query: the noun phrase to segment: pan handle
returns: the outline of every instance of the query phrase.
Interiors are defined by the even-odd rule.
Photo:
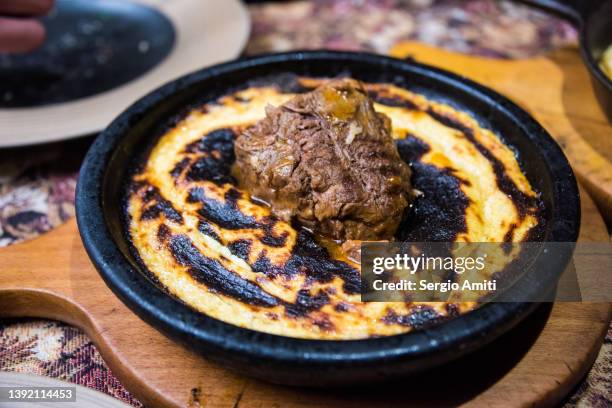
[[[586,22],[587,18],[594,6],[601,2],[600,0],[517,0],[520,2],[548,11],[555,13],[565,19],[569,20],[576,25],[581,26]]]

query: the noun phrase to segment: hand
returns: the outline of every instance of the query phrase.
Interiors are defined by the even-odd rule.
[[[39,16],[48,12],[53,5],[54,0],[0,0],[0,52],[19,53],[31,51],[41,45],[45,38],[45,31],[43,25],[33,17]]]

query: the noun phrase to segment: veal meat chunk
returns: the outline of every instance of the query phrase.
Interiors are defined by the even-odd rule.
[[[404,212],[411,200],[410,169],[400,158],[390,133],[391,125],[388,117],[374,111],[373,105],[361,83],[352,79],[331,80],[311,92],[299,95],[279,107],[267,106],[266,117],[244,132],[236,139],[235,148],[237,161],[236,172],[241,184],[254,196],[269,203],[277,216],[285,220],[293,219],[320,234],[338,240],[371,240],[388,239],[393,236]]]

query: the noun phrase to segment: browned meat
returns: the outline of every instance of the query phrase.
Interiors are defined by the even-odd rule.
[[[391,238],[411,198],[410,169],[400,158],[390,134],[390,121],[387,116],[376,112],[361,83],[351,78],[331,81],[311,92],[299,95],[280,107],[267,107],[266,117],[238,137],[235,146],[237,161],[237,175],[241,183],[252,195],[269,203],[276,215],[285,220],[295,217],[302,225],[328,237],[341,240],[351,239],[372,240]]]

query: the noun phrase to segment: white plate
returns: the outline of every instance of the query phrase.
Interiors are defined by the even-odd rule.
[[[28,374],[5,372],[0,372],[0,387],[76,387],[76,402],[0,402],[0,408],[42,408],[46,407],[65,408],[129,408],[130,406],[117,399],[92,389],[51,378]]]
[[[161,85],[182,75],[210,65],[237,57],[245,46],[250,32],[250,17],[247,8],[238,0],[132,0],[158,9],[172,21],[176,32],[176,43],[172,51],[161,63],[139,78],[107,92],[69,102],[40,107],[0,109],[0,147],[12,147],[63,140],[99,132],[108,125],[113,118],[139,98]]]

